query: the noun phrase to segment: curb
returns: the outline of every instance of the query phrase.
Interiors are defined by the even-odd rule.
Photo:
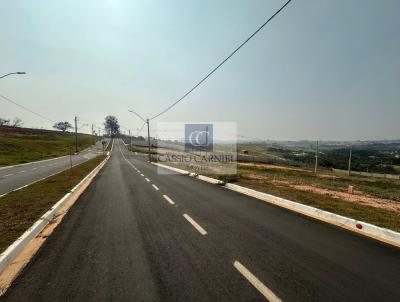
[[[374,239],[400,248],[400,233],[384,228],[343,216],[326,211],[289,200],[241,186],[229,183],[223,183],[222,181],[212,178],[200,175],[183,170],[156,163],[151,164],[174,171],[180,174],[191,176],[210,183],[220,185],[228,189],[263,201],[289,210],[301,214],[348,230]]]
[[[28,244],[31,240],[37,236],[46,226],[58,213],[67,202],[73,197],[74,197],[74,193],[82,187],[88,182],[90,183],[99,170],[103,167],[110,157],[108,156],[96,167],[77,184],[71,191],[66,194],[48,211],[42,216],[26,231],[0,255],[0,275],[4,270],[20,253]]]

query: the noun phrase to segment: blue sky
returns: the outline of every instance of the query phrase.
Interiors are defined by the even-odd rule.
[[[106,114],[116,115],[124,127],[136,130],[142,123],[127,111],[131,108],[148,117],[156,114],[182,95],[282,5],[284,1],[226,1],[165,1],[93,0],[25,1],[3,0],[0,5],[0,74],[21,70],[29,74],[0,79],[0,93],[54,120],[72,120],[77,114],[81,124],[93,122],[100,126]],[[237,121],[239,134],[269,139],[293,140],[300,139],[335,139],[339,140],[399,138],[400,88],[400,34],[399,1],[353,0],[312,0],[294,1],[221,69],[189,97],[155,122],[210,121]],[[22,110],[14,105],[0,101],[0,117],[11,118],[17,116],[23,119],[26,126],[51,127],[51,123]]]

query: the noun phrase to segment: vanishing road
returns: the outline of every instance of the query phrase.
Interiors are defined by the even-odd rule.
[[[24,271],[0,301],[266,301],[400,301],[400,250],[343,230],[213,185],[182,175],[159,175],[155,166],[146,162],[146,157],[129,153],[122,142],[116,141],[109,161]]]
[[[11,191],[18,189],[41,179],[68,169],[70,166],[70,155],[47,160],[12,166],[0,167],[0,196],[4,195]],[[102,152],[102,147],[101,142],[97,142],[96,144],[76,155],[72,155],[72,164],[75,165],[82,163],[96,156],[100,152]]]

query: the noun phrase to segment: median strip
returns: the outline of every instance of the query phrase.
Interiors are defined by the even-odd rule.
[[[185,214],[187,213],[183,214],[183,216],[200,234],[204,236],[205,235],[207,235],[207,232],[195,221],[187,214]]]
[[[234,261],[233,266],[251,283],[268,301],[273,302],[280,302],[283,301],[279,298],[266,286],[254,275],[245,267],[238,261]]]

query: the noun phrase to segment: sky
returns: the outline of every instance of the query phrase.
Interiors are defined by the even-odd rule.
[[[0,75],[15,71],[26,71],[27,75],[11,76],[0,79],[0,94],[9,98],[55,121],[67,120],[72,123],[74,116],[78,116],[81,131],[89,131],[88,125],[95,124],[96,129],[101,126],[105,116],[111,114],[119,119],[123,131],[130,129],[135,134],[143,123],[127,110],[133,109],[145,117],[152,117],[178,99],[253,32],[285,2],[276,0],[231,0],[175,1],[153,0],[140,1],[128,0],[54,0],[28,1],[2,0],[0,4]],[[236,122],[239,135],[265,139],[284,140],[316,139],[327,140],[400,139],[400,17],[400,2],[396,0],[303,0],[295,0],[274,19],[227,63],[188,97],[167,113],[152,121],[151,128],[155,130],[157,122]],[[0,118],[22,118],[25,126],[51,128],[52,123],[0,99]]]

